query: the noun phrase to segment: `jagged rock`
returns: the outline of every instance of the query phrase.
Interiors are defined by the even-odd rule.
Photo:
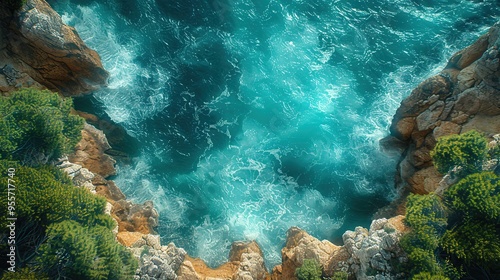
[[[168,280],[179,279],[175,272],[180,269],[186,256],[186,252],[181,248],[177,248],[172,242],[167,246],[163,246],[158,248],[154,248],[148,245],[137,246],[137,244],[132,245],[131,249],[134,255],[139,261],[139,266],[133,279],[140,280],[151,280],[155,279]],[[193,278],[184,278],[187,279],[195,279]],[[146,239],[150,237],[142,237]]]
[[[0,86],[3,91],[8,91],[20,86],[37,86],[42,85],[52,90],[60,92],[67,96],[73,96],[92,91],[105,84],[109,75],[103,68],[98,54],[86,46],[79,36],[75,29],[64,24],[61,18],[50,6],[45,0],[30,0],[17,12],[13,14],[7,9],[0,9],[0,41],[4,42],[0,47],[0,67],[4,68],[2,78],[8,82],[3,86],[0,78]],[[3,65],[8,65],[9,69],[7,74]],[[19,73],[14,76],[10,74],[15,72]]]
[[[82,138],[75,148],[75,153],[69,156],[69,160],[72,162],[83,166],[93,173],[98,174],[104,178],[116,174],[114,166],[116,162],[113,158],[104,153],[111,148],[103,132],[88,124],[85,124],[82,133]]]
[[[372,221],[369,231],[358,226],[354,231],[347,231],[343,236],[344,246],[350,256],[347,262],[350,264],[350,271],[355,275],[356,279],[405,279],[398,276],[392,265],[406,261],[406,256],[399,244],[399,240],[408,229],[406,227],[403,222],[404,216],[398,216],[388,220],[384,218]]]
[[[489,31],[470,46],[452,56],[444,70],[439,74],[424,81],[402,102],[395,115],[391,127],[391,134],[407,144],[398,168],[400,177],[397,181],[408,187],[413,192],[424,194],[437,189],[443,177],[432,166],[430,151],[434,148],[437,138],[447,135],[463,133],[473,129],[491,136],[500,131],[500,55],[498,49],[500,45],[499,35],[500,27],[497,22]]]
[[[142,204],[135,204],[129,201],[125,200],[120,200],[113,203],[112,216],[116,217],[119,227],[119,232],[125,231],[136,232],[140,232],[144,234],[148,234],[154,232],[154,228],[158,225],[158,219],[159,215],[155,208],[154,210],[153,204],[151,201],[147,201]]]
[[[295,274],[295,270],[302,265],[305,259],[313,259],[317,261],[321,264],[323,268],[331,268],[336,267],[338,263],[347,259],[347,256],[343,259],[340,257],[345,255],[338,251],[342,250],[342,246],[337,246],[326,240],[320,241],[299,228],[293,227],[288,230],[286,246],[282,250],[282,263],[280,266],[273,269],[272,279],[287,279],[291,280],[296,279]]]
[[[187,256],[178,270],[177,269],[178,280],[193,280],[197,279],[204,280],[262,280],[267,279],[268,275],[265,265],[261,249],[255,241],[249,242],[233,242],[229,255],[229,261],[214,269],[208,267],[201,259],[197,259]]]
[[[57,167],[64,171],[70,177],[72,181],[75,186],[84,187],[88,189],[95,194],[95,187],[92,183],[92,179],[94,178],[94,174],[87,169],[82,167],[81,165],[75,164],[68,161],[67,157],[63,157],[57,165]]]
[[[233,242],[229,255],[229,262],[237,262],[239,263],[237,271],[234,274],[232,278],[234,280],[264,280],[268,274],[265,266],[262,252],[256,241],[250,242]]]

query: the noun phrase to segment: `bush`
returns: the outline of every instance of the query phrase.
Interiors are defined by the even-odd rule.
[[[448,280],[450,279],[442,275],[434,275],[428,272],[423,272],[416,275],[411,279],[414,280]]]
[[[459,225],[451,230],[448,230],[444,235],[442,239],[442,246],[448,253],[453,255],[469,264],[472,262],[491,267],[498,265],[500,261],[500,233],[493,224],[480,221],[468,221],[463,224]]]
[[[458,211],[467,217],[471,218],[474,217],[481,220],[489,220],[496,223],[500,222],[500,177],[491,172],[480,172],[468,176],[449,188],[445,193],[446,200],[449,207],[456,211]]]
[[[50,225],[47,230],[48,239],[40,248],[40,256],[37,260],[45,273],[56,279],[94,279],[98,280],[103,279],[127,279],[133,276],[137,267],[137,262],[130,252],[116,242],[112,233],[108,228],[98,226],[89,228],[83,227],[77,222],[67,220],[63,222]]]
[[[303,266],[298,267],[295,272],[296,275],[299,280],[321,280],[322,272],[321,266],[320,265],[316,260],[312,259],[305,259],[302,265]]]
[[[438,275],[442,274],[442,270],[436,254],[439,244],[440,237],[446,229],[447,221],[445,208],[439,197],[433,194],[427,195],[410,195],[408,198],[405,221],[411,228],[411,232],[402,237],[401,242],[401,246],[408,255],[408,266],[406,270],[412,275],[417,275],[422,272],[428,272],[434,275]]]
[[[31,271],[29,268],[24,268],[16,270],[16,272],[7,272],[2,275],[1,280],[46,280],[50,279],[46,276],[42,274]]]
[[[17,215],[21,218],[38,223],[42,226],[48,226],[49,224],[71,219],[85,225],[92,226],[97,224],[112,227],[112,221],[110,217],[102,215],[106,202],[104,198],[93,195],[86,188],[77,188],[72,185],[70,179],[63,171],[51,166],[42,166],[38,168],[26,167],[4,160],[0,160],[0,169],[4,175],[7,169],[11,167],[16,169],[15,175],[16,185],[15,197]],[[7,176],[0,177],[0,181],[5,187],[7,184]],[[0,193],[3,197],[7,197],[7,192],[6,188],[1,188]]]
[[[470,174],[481,170],[481,165],[487,154],[487,141],[482,135],[475,131],[470,131],[460,135],[452,135],[439,138],[437,143],[431,154],[435,167],[440,173],[445,174],[456,166],[460,166],[465,174]]]
[[[338,271],[336,272],[335,272],[331,279],[332,280],[347,280],[349,276],[350,275],[346,272],[342,271]]]
[[[18,267],[24,267],[28,265],[36,271],[40,271],[56,279],[129,279],[137,266],[136,261],[126,249],[116,241],[111,231],[115,224],[114,220],[109,216],[104,214],[105,199],[91,194],[87,189],[74,187],[67,175],[55,167],[47,166],[41,166],[37,168],[25,167],[15,162],[0,160],[0,173],[5,175],[8,168],[15,168],[15,203],[17,219],[16,224],[16,242],[18,242]],[[2,214],[7,217],[7,188],[0,188],[0,199]],[[8,229],[2,224],[0,235],[2,239],[6,238]],[[0,176],[0,182],[1,186],[7,186],[8,176]],[[6,247],[0,247],[1,254],[5,256]],[[7,244],[6,240],[0,240],[0,245]]]
[[[13,93],[10,97],[4,97],[0,98],[0,113],[3,117],[0,121],[0,159],[11,159],[18,160],[24,163],[33,165],[48,162],[59,158],[65,153],[69,153],[79,141],[81,137],[81,131],[83,127],[83,119],[74,115],[70,115],[72,104],[72,99],[63,99],[56,94],[46,90],[28,89],[23,89]]]

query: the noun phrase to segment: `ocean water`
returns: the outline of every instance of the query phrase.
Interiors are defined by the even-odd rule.
[[[137,202],[153,200],[160,213],[159,233],[165,243],[172,242],[186,249],[190,255],[203,258],[212,266],[217,266],[227,259],[231,243],[237,240],[256,240],[263,249],[268,268],[280,262],[287,229],[292,226],[299,226],[319,238],[339,243],[343,232],[358,225],[369,226],[371,215],[395,197],[394,182],[396,158],[381,151],[377,142],[388,134],[388,126],[400,102],[423,79],[439,71],[452,53],[470,44],[499,18],[500,6],[497,1],[449,0],[351,0],[108,0],[52,0],[51,3],[67,23],[74,26],[87,44],[99,52],[105,67],[111,75],[108,87],[94,93],[97,104],[111,119],[124,127],[140,144],[140,150],[130,164],[121,164],[115,180],[129,198]]]

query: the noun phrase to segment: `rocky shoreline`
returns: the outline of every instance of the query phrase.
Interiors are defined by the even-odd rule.
[[[116,162],[110,154],[112,150],[104,132],[87,123],[82,131],[82,138],[74,153],[59,162],[58,166],[69,174],[75,185],[85,187],[94,193],[105,197],[108,202],[106,212],[118,222],[114,231],[118,241],[128,247],[139,260],[140,265],[134,279],[212,279],[248,280],[253,279],[294,280],[296,268],[301,266],[305,259],[315,259],[322,267],[324,276],[332,278],[337,271],[347,272],[354,279],[404,279],[406,275],[398,274],[395,266],[406,261],[406,255],[399,245],[399,240],[408,230],[404,223],[404,215],[374,220],[368,230],[358,226],[354,231],[347,231],[343,236],[343,246],[337,246],[326,240],[320,241],[299,228],[293,227],[287,233],[286,245],[282,250],[282,263],[268,272],[265,266],[263,253],[255,241],[242,241],[233,243],[226,263],[215,269],[210,268],[201,260],[190,257],[182,248],[178,248],[172,243],[163,246],[154,230],[158,223],[158,213],[151,202],[137,204],[131,203],[109,177],[117,173],[114,167]],[[385,149],[400,148],[401,160],[398,166],[398,187],[403,191],[422,194],[437,191],[444,177],[435,170],[430,155],[438,137],[451,134],[458,134],[474,129],[491,137],[500,131],[500,67],[499,38],[500,28],[497,24],[470,46],[452,56],[444,70],[423,82],[403,101],[394,118],[391,128],[391,135],[380,142]],[[4,94],[21,87],[29,86],[54,90],[65,96],[75,96],[87,93],[105,85],[108,74],[103,68],[97,53],[86,46],[73,28],[64,24],[58,14],[43,0],[30,0],[14,17],[0,9],[0,92]],[[79,112],[89,119],[96,119],[87,114]],[[397,206],[401,209],[404,199]]]

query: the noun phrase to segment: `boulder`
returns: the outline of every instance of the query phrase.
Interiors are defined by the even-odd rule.
[[[105,178],[117,174],[114,166],[116,162],[112,157],[105,153],[111,148],[103,132],[97,129],[93,126],[86,123],[82,132],[82,138],[75,148],[75,152],[69,156],[69,160],[74,163],[81,165],[88,169],[88,170]]]
[[[0,83],[0,90],[9,91],[20,86],[42,86],[61,93],[66,96],[74,96],[93,91],[106,84],[109,75],[103,68],[98,54],[86,46],[79,36],[75,29],[64,24],[61,18],[50,6],[45,0],[29,0],[20,10],[13,14],[7,9],[0,9],[0,42],[0,67],[3,67]]]

